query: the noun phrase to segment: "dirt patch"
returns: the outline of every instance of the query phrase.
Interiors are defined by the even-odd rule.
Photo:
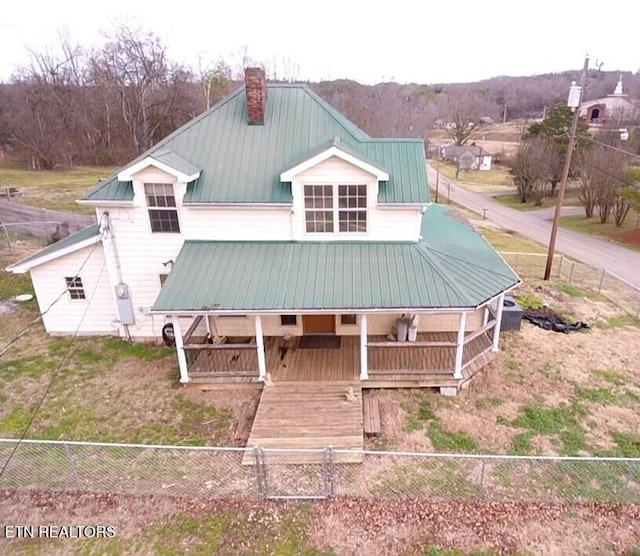
[[[72,539],[55,541],[3,540],[9,550],[28,550],[32,553],[61,554],[91,548],[90,552],[152,553],[162,535],[163,549],[169,553],[189,551],[215,552],[219,554],[258,553],[299,553],[323,550],[341,554],[378,554],[425,553],[428,547],[462,551],[493,551],[503,554],[523,553],[548,554],[623,552],[633,550],[640,542],[640,507],[633,505],[588,504],[574,505],[526,503],[436,502],[412,498],[378,500],[358,499],[337,499],[332,501],[289,504],[251,500],[234,502],[219,500],[201,500],[85,494],[1,491],[0,519],[3,523],[38,524],[99,524],[114,525],[117,537],[96,542]],[[186,520],[189,529],[177,527],[181,520]]]
[[[632,230],[634,231],[626,232],[616,236],[615,239],[617,241],[624,244],[630,245],[636,248],[640,248],[640,230]]]

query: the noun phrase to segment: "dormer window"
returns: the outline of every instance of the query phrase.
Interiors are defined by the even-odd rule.
[[[367,204],[367,189],[366,185],[358,184],[360,185],[338,185],[338,206],[339,228],[339,232],[356,232],[365,233],[367,229],[367,214],[366,210]]]
[[[307,233],[367,233],[367,186],[363,184],[328,184],[326,185],[304,185],[305,224]],[[338,223],[336,231],[336,222]]]
[[[180,228],[174,192],[172,183],[145,183],[144,186],[145,195],[152,232],[180,233]]]

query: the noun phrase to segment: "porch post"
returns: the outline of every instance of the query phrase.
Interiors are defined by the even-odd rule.
[[[184,349],[183,336],[178,316],[173,316],[171,319],[173,326],[175,342],[180,374],[180,383],[186,383],[190,381],[188,373],[188,366]]]
[[[264,343],[262,323],[260,315],[255,315],[255,329],[256,337],[257,351],[259,374],[259,381],[265,381],[266,377],[266,364],[264,347]]]
[[[500,336],[501,324],[503,312],[504,300],[505,295],[503,291],[499,296],[497,300],[497,307],[495,325],[493,329],[492,344],[492,351],[499,351],[499,340]]]
[[[464,345],[464,340],[466,325],[466,312],[461,312],[459,319],[459,324],[457,338],[457,343],[455,360],[454,379],[463,379],[462,370],[463,355]]]
[[[483,326],[486,326],[487,322],[488,324],[489,314],[489,307],[487,304],[484,308],[483,319]]]
[[[360,325],[360,380],[368,380],[368,354],[367,350],[368,332],[367,330],[368,326],[366,314],[361,314],[359,319]]]

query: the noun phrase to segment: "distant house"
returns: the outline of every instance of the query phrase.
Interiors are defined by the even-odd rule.
[[[454,163],[462,169],[487,171],[492,169],[492,155],[478,145],[471,145],[448,145],[440,147],[440,157],[444,160]]]
[[[640,118],[640,105],[629,98],[629,96],[623,93],[623,88],[622,77],[620,77],[614,92],[604,97],[582,102],[580,106],[580,115],[586,119],[591,125],[598,126],[607,123],[612,123],[616,125],[634,121]]]

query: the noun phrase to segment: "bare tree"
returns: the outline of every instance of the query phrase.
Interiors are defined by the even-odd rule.
[[[205,109],[209,109],[213,105],[224,97],[228,92],[231,81],[232,73],[231,69],[227,63],[220,59],[213,65],[204,65],[201,58],[198,67],[199,78],[205,103]]]
[[[626,176],[626,162],[625,155],[601,145],[597,145],[584,152],[580,158],[581,176],[581,185],[579,189],[579,197],[585,208],[585,217],[591,217],[596,209],[601,223],[607,223],[612,213],[618,226],[622,225],[630,209],[629,200],[620,194],[623,189],[628,183]]]
[[[447,130],[447,134],[453,141],[455,145],[462,146],[469,140],[477,129],[475,119],[470,110],[460,104],[453,104],[451,107],[451,121]]]
[[[541,206],[546,190],[546,184],[550,181],[549,164],[554,152],[552,144],[546,139],[542,137],[536,137],[522,142],[513,160],[511,171],[521,202],[525,203],[531,198],[536,206]]]
[[[110,89],[118,98],[121,116],[136,154],[143,152],[161,137],[180,101],[177,94],[179,90],[178,81],[190,78],[188,71],[183,67],[173,63],[168,59],[166,45],[151,33],[121,25],[116,30],[110,41],[100,50],[94,53],[91,60],[92,76],[97,85]]]

